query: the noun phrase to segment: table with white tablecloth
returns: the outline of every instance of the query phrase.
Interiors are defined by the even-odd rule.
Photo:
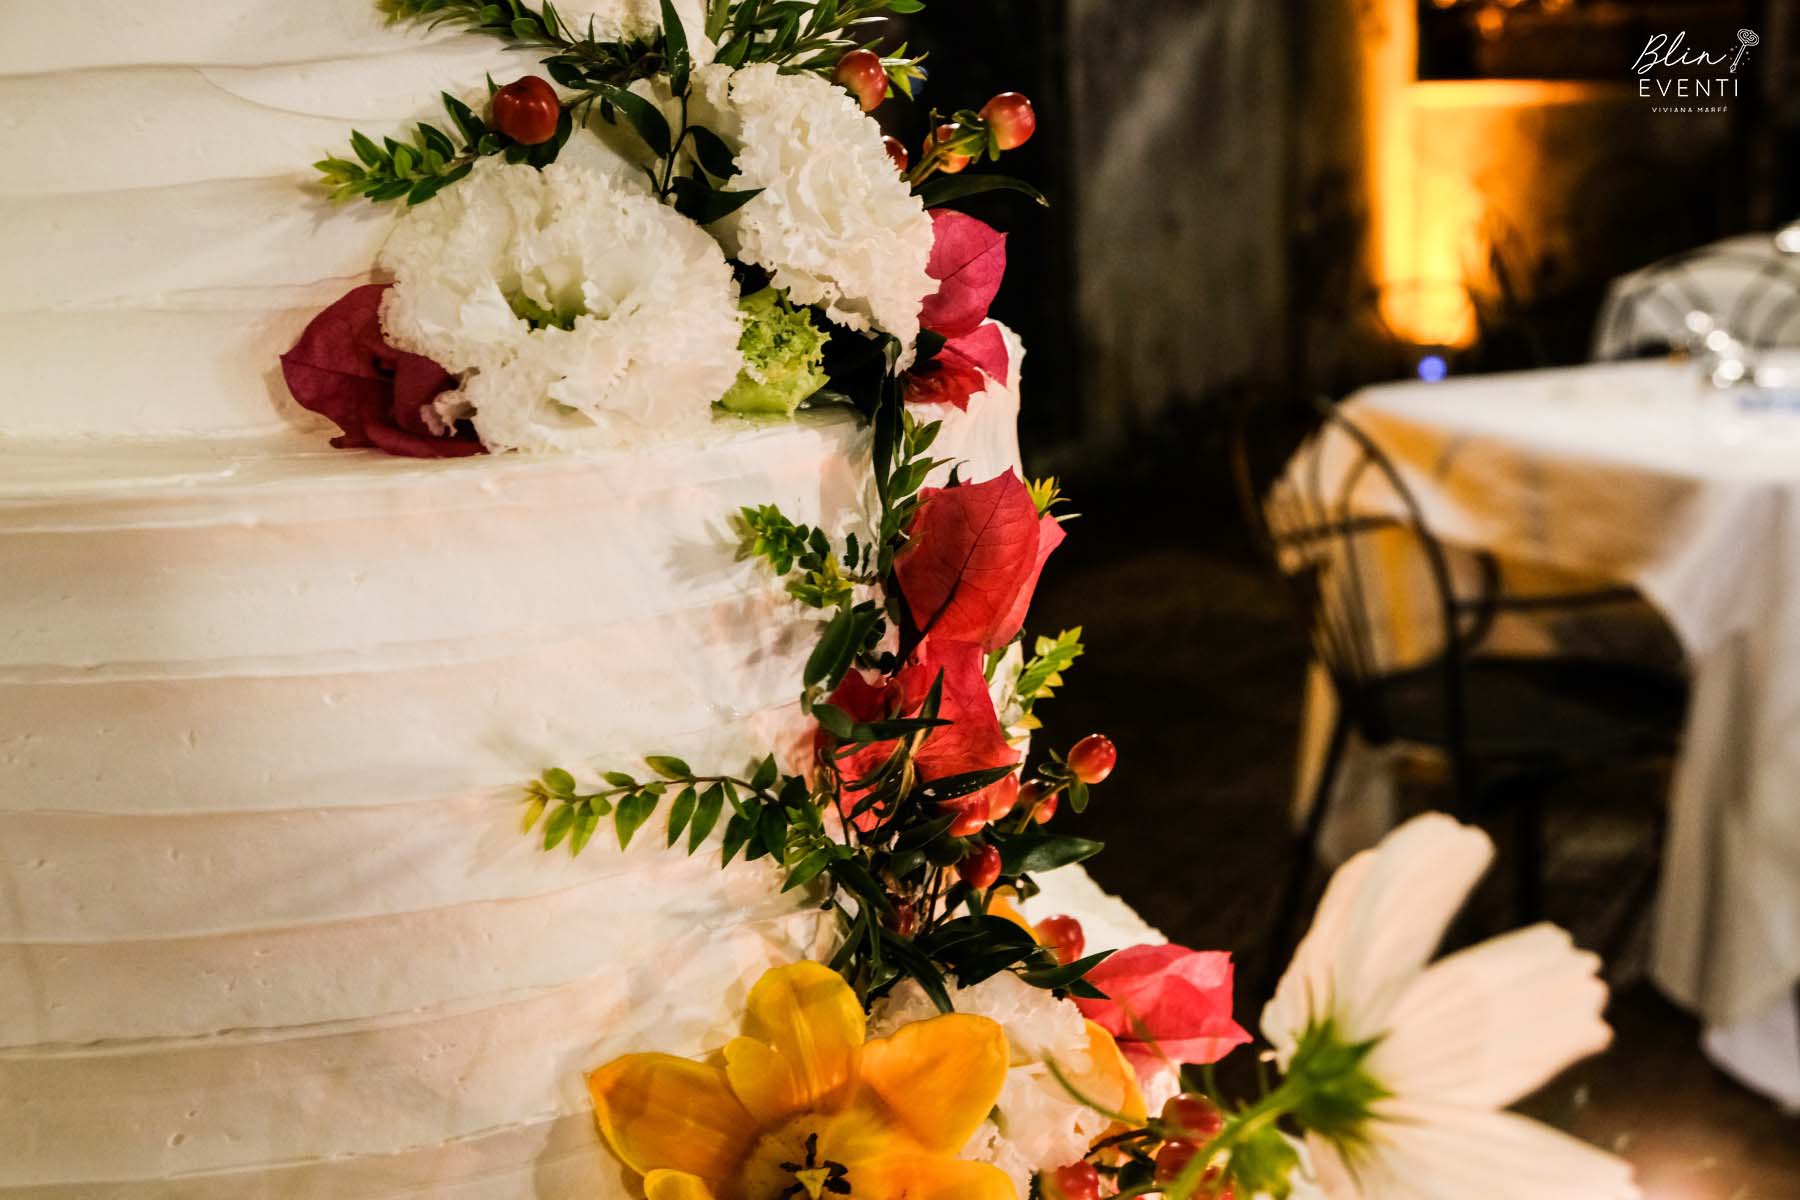
[[[1521,562],[1633,584],[1661,610],[1679,638],[1694,680],[1691,712],[1671,787],[1669,829],[1655,915],[1651,968],[1658,985],[1707,1023],[1707,1051],[1737,1076],[1790,1105],[1800,1106],[1800,1016],[1794,999],[1800,975],[1800,414],[1756,408],[1755,397],[1704,388],[1694,367],[1661,360],[1375,387],[1353,396],[1342,410],[1390,456],[1438,538]]]

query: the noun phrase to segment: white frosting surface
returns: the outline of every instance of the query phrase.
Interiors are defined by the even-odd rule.
[[[661,749],[716,768],[740,768],[762,749],[791,747],[805,727],[793,705],[810,636],[803,615],[756,564],[736,561],[728,517],[741,505],[775,501],[798,520],[845,528],[867,511],[867,432],[845,415],[816,414],[789,425],[719,419],[698,442],[629,453],[420,462],[320,449],[318,441],[9,446],[0,455],[0,766],[0,1197],[625,1197],[624,1175],[597,1145],[581,1073],[632,1049],[706,1053],[734,1033],[747,986],[767,966],[820,951],[821,918],[759,862],[719,872],[713,850],[693,860],[664,848],[660,817],[622,854],[603,831],[580,859],[540,852],[517,832],[519,785],[548,763],[614,768]],[[972,479],[1016,467],[1017,387],[997,386],[947,421],[936,452],[968,459]]]
[[[421,118],[444,124],[438,93],[479,94],[487,74],[504,83],[536,65],[495,39],[412,23],[389,25],[372,0],[188,0],[174,8],[126,0],[59,0],[55,4],[0,3],[0,152],[21,168],[0,176],[0,438],[242,436],[321,427],[289,401],[275,362],[317,311],[368,277],[398,209],[359,201],[334,208],[313,185],[312,161],[347,151],[350,130],[404,137]]]

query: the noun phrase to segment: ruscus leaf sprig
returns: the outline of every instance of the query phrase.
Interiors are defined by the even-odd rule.
[[[542,166],[553,160],[572,131],[572,119],[565,109],[552,139],[537,146],[522,145],[490,126],[460,99],[445,92],[441,98],[452,125],[450,129],[423,122],[416,125],[411,142],[403,143],[389,136],[379,143],[360,131],[353,131],[350,144],[354,159],[332,156],[314,164],[334,201],[341,202],[359,196],[378,203],[404,198],[409,206],[424,202],[468,174],[478,158],[502,154],[507,161]]]

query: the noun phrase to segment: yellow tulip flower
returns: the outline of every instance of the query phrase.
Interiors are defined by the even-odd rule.
[[[993,1166],[956,1157],[999,1099],[1008,1069],[1008,1041],[996,1021],[955,1013],[909,1024],[887,1038],[866,1041],[865,1013],[850,986],[836,973],[819,963],[803,962],[768,971],[750,991],[743,1034],[726,1045],[722,1067],[662,1054],[633,1054],[614,1061],[587,1077],[601,1131],[620,1160],[643,1176],[647,1200],[1016,1200],[1009,1177]]]

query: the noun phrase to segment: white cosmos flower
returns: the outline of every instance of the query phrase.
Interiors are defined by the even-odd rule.
[[[689,118],[721,136],[735,153],[739,172],[725,185],[734,190],[762,189],[760,195],[709,228],[733,258],[763,267],[797,305],[822,305],[832,320],[855,330],[879,329],[897,337],[909,351],[918,334],[920,305],[937,287],[926,272],[933,242],[933,223],[886,153],[881,130],[844,89],[812,73],[782,74],[774,64],[759,64],[734,72],[717,65],[694,74]]]
[[[1576,950],[1565,932],[1547,924],[1519,930],[1427,964],[1448,925],[1493,856],[1487,835],[1434,813],[1409,822],[1335,872],[1308,933],[1262,1017],[1262,1027],[1289,1078],[1310,1077],[1351,1101],[1338,1122],[1316,1121],[1307,1141],[1319,1185],[1328,1200],[1628,1200],[1639,1195],[1625,1162],[1546,1126],[1500,1110],[1546,1082],[1573,1061],[1603,1049],[1612,1036],[1601,1015],[1607,996],[1595,956]]]
[[[402,216],[381,255],[381,265],[395,276],[383,308],[384,333],[393,345],[432,359],[464,380],[435,405],[445,421],[469,418],[489,449],[559,450],[591,445],[620,445],[707,422],[712,404],[733,384],[742,365],[736,282],[716,243],[621,170],[604,169],[606,152],[585,135],[545,170],[483,158],[466,179]]]

